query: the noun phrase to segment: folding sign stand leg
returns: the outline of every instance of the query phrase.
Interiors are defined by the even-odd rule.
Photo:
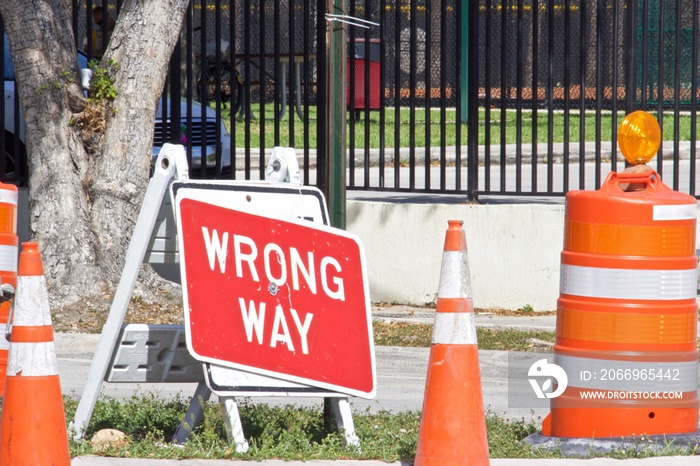
[[[212,393],[205,382],[200,382],[197,387],[190,403],[184,419],[179,425],[172,438],[172,443],[185,444],[194,428],[202,421],[203,415],[203,406],[209,399]]]
[[[348,398],[343,397],[339,398],[332,398],[331,401],[339,433],[344,436],[346,446],[351,446],[360,447],[360,442],[354,428],[354,423],[352,417],[351,410]]]
[[[221,404],[228,442],[235,444],[235,451],[239,453],[247,452],[249,445],[244,436],[242,425],[237,405],[234,397],[220,397],[219,399]]]
[[[177,170],[179,176],[187,177],[186,158],[183,146],[165,144],[162,149],[154,166],[154,174],[149,183],[128,249],[122,274],[105,324],[102,331],[98,346],[91,362],[86,383],[70,429],[75,440],[81,440],[91,416],[105,377],[133,291],[157,217],[164,195],[173,176]]]

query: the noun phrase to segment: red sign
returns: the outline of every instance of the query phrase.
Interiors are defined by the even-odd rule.
[[[190,352],[200,360],[363,397],[373,398],[376,388],[375,366],[368,290],[362,245],[356,237],[343,231],[301,220],[297,221],[266,217],[223,207],[184,196],[177,201],[186,327]]]

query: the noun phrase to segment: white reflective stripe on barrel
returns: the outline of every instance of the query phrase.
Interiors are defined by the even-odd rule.
[[[17,206],[18,202],[18,192],[14,190],[0,189],[0,203],[8,203]]]
[[[10,272],[17,272],[18,262],[18,246],[0,245],[0,270]]]
[[[474,312],[436,312],[432,340],[432,344],[477,344],[475,317]]]
[[[609,360],[586,358],[555,354],[554,360],[556,364],[563,368],[568,377],[568,386],[589,389],[632,391],[679,391],[688,392],[697,391],[698,361],[670,362],[657,362]]]
[[[697,204],[685,204],[681,205],[653,205],[653,221],[674,220],[691,220],[697,218]]]
[[[447,251],[443,253],[441,271],[438,292],[438,298],[462,298],[471,297],[470,278],[466,250],[462,251]]]
[[[560,293],[571,295],[604,298],[646,300],[674,300],[695,298],[697,294],[697,269],[675,270],[654,270],[620,269],[589,267],[561,264]]]

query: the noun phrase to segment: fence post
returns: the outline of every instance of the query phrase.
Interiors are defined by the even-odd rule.
[[[625,17],[626,26],[624,54],[625,58],[625,109],[627,114],[636,110],[637,98],[637,50],[635,46],[637,31],[637,0],[626,0],[626,19]]]
[[[327,57],[328,100],[326,103],[328,111],[327,171],[326,176],[327,180],[325,193],[328,204],[331,225],[337,228],[345,229],[346,223],[346,185],[345,178],[346,156],[346,128],[347,124],[346,105],[346,75],[347,37],[346,28],[342,22],[330,21],[329,26]],[[333,0],[331,6],[331,14],[340,15],[346,13],[346,0]]]
[[[468,5],[461,5],[461,23],[460,28],[461,32],[460,43],[460,54],[461,72],[460,76],[461,84],[461,95],[462,123],[468,122],[469,84],[469,79],[468,75],[471,68],[469,62],[470,53],[469,48],[469,33],[470,29],[469,18],[469,4],[475,2],[468,2]]]
[[[467,60],[463,64],[467,70],[467,84],[463,93],[468,94],[467,103],[467,164],[468,168],[467,177],[467,196],[470,201],[475,201],[478,187],[479,159],[478,122],[479,118],[478,85],[478,66],[479,54],[478,49],[479,45],[478,40],[479,31],[478,22],[478,1],[469,1],[462,5],[463,10],[469,10],[467,14],[462,13],[462,18],[466,17],[469,24],[466,29],[469,36],[466,42],[470,47],[467,52]],[[455,148],[460,151],[461,147]]]

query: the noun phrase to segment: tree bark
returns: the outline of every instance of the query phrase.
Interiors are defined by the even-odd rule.
[[[118,281],[135,222],[148,181],[155,114],[166,76],[169,58],[176,43],[189,0],[125,0],[101,64],[104,69],[111,60],[120,67],[115,73],[116,98],[104,108],[105,127],[87,139],[75,122],[85,104],[77,64],[71,20],[70,2],[63,0],[0,0],[0,12],[5,23],[16,73],[16,83],[26,126],[26,145],[29,161],[30,234],[40,245],[53,306],[68,305],[87,295],[95,294]]]

